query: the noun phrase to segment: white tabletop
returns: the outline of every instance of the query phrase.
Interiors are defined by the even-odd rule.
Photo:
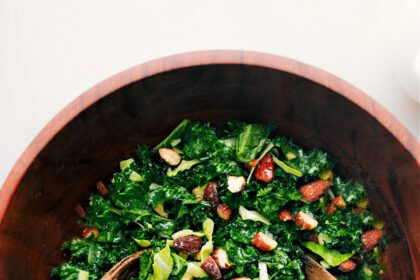
[[[260,51],[289,57],[323,69],[351,83],[381,103],[403,123],[419,139],[419,117],[420,105],[405,93],[393,70],[390,47],[395,40],[395,26],[405,5],[411,0],[311,0],[289,1],[282,0],[264,1],[222,1],[176,0],[160,1],[50,0],[0,0],[0,186],[23,151],[43,127],[65,106],[90,87],[112,75],[140,63],[164,56],[191,51],[213,49],[236,49]]]

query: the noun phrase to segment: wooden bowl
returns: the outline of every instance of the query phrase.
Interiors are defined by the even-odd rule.
[[[396,119],[381,106],[356,88],[326,72],[286,58],[259,53],[238,51],[206,51],[173,56],[142,64],[114,76],[92,88],[69,105],[48,124],[30,145],[16,164],[0,192],[0,279],[47,279],[51,269],[65,260],[60,248],[63,242],[80,231],[74,209],[76,203],[86,204],[90,193],[96,191],[95,184],[99,179],[109,180],[120,160],[132,154],[137,144],[154,145],[162,139],[184,118],[211,122],[216,125],[230,118],[251,122],[278,122],[280,133],[293,138],[302,146],[324,149],[340,160],[338,170],[342,175],[355,179],[366,186],[371,202],[370,209],[386,222],[386,233],[389,240],[387,255],[389,276],[393,279],[419,279],[420,247],[420,167],[419,143]]]

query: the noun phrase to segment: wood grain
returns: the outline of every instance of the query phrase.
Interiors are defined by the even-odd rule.
[[[70,104],[47,125],[30,145],[16,164],[0,191],[0,279],[46,279],[52,267],[65,259],[60,250],[62,242],[80,231],[73,209],[76,203],[86,204],[89,193],[96,191],[96,182],[101,179],[106,183],[117,168],[119,160],[131,154],[137,144],[155,144],[184,118],[209,121],[216,125],[230,118],[256,122],[278,122],[280,133],[292,137],[302,146],[322,148],[340,160],[339,172],[345,176],[354,178],[365,185],[372,202],[369,208],[386,221],[386,234],[390,242],[387,254],[390,279],[415,279],[420,277],[420,226],[418,215],[420,208],[420,146],[417,140],[384,108],[356,88],[326,72],[290,59],[266,54],[238,51],[206,51],[167,57],[137,66],[112,77],[94,87]]]

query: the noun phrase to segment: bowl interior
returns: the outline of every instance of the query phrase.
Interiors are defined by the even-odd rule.
[[[420,260],[414,233],[420,230],[419,225],[413,224],[418,211],[420,172],[415,159],[376,119],[342,96],[323,86],[292,74],[272,69],[246,65],[219,64],[184,68],[161,73],[141,80],[124,87],[101,99],[82,112],[59,132],[37,156],[23,177],[11,200],[0,227],[0,279],[35,279],[47,279],[51,269],[66,259],[60,250],[63,241],[81,232],[73,208],[76,203],[86,204],[90,193],[96,190],[95,184],[100,179],[108,182],[112,173],[117,170],[119,161],[132,154],[138,144],[154,145],[162,139],[184,118],[211,122],[216,125],[230,118],[251,122],[278,122],[279,133],[291,137],[304,147],[324,149],[340,160],[338,168],[340,174],[358,181],[366,186],[370,199],[370,209],[385,221],[389,247],[387,252],[389,276],[393,279],[414,279],[414,264]],[[416,259],[412,259],[410,249]]]

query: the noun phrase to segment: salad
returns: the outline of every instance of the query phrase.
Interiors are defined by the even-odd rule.
[[[339,279],[377,279],[385,272],[380,260],[386,245],[381,223],[367,209],[367,195],[362,185],[338,176],[334,171],[337,161],[321,150],[304,150],[290,139],[276,134],[276,124],[252,124],[231,120],[216,129],[207,123],[185,120],[166,139],[152,149],[146,146],[138,146],[133,156],[120,162],[120,169],[108,184],[98,183],[98,193],[92,194],[85,209],[79,205],[75,208],[85,228],[81,237],[75,237],[64,243],[63,249],[69,256],[69,261],[53,269],[51,279],[99,279],[114,265],[131,254],[139,252],[139,273],[136,279],[145,280],[235,279],[242,280],[306,279],[301,254],[309,255]]]

